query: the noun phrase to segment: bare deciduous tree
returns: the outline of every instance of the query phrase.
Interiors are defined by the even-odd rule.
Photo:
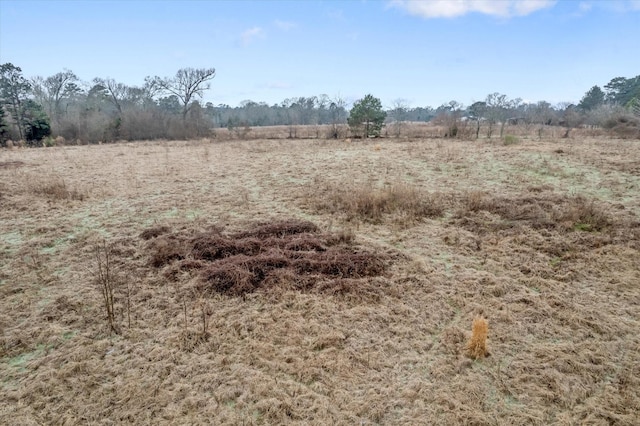
[[[104,78],[96,78],[93,80],[94,84],[102,86],[107,92],[109,101],[115,106],[119,113],[122,113],[122,105],[128,91],[128,88],[125,84],[116,82],[114,79],[110,78],[102,79]]]
[[[185,121],[190,108],[192,98],[197,97],[202,97],[203,91],[210,88],[208,81],[212,80],[215,76],[215,68],[203,68],[199,69],[189,68],[184,68],[177,71],[175,77],[171,78],[165,78],[155,77],[154,81],[157,86],[162,90],[178,97],[183,106],[182,113],[183,121]]]
[[[62,101],[68,92],[67,88],[69,85],[78,81],[78,78],[71,70],[65,70],[47,78],[36,77],[31,80],[33,91],[36,101],[43,106],[50,117],[57,123],[60,121],[60,117],[62,113]]]
[[[347,103],[340,95],[336,95],[329,105],[330,119],[332,128],[331,132],[331,136],[336,140],[339,136],[340,125],[346,123],[347,119],[346,107]]]
[[[394,132],[396,137],[400,137],[402,130],[405,126],[405,122],[407,119],[407,115],[409,107],[409,103],[404,99],[397,99],[393,101],[392,108],[389,114],[393,121],[393,126]]]

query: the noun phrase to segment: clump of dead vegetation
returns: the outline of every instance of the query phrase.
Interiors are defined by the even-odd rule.
[[[30,188],[32,193],[42,196],[52,200],[69,200],[82,201],[87,198],[87,194],[74,188],[70,188],[62,178],[54,177],[43,179],[31,183]]]
[[[578,272],[562,262],[586,256],[591,252],[602,248],[623,245],[635,250],[639,247],[640,235],[640,223],[632,211],[581,196],[570,196],[548,192],[535,192],[514,197],[504,196],[495,196],[485,192],[472,191],[460,196],[458,206],[448,223],[453,226],[462,228],[476,235],[476,240],[467,247],[473,247],[476,251],[481,250],[483,242],[510,241],[518,246],[517,250],[526,249],[542,255],[543,263],[540,267],[547,272],[539,272],[545,276],[555,273],[545,269],[547,264],[557,273],[560,263],[564,264],[562,269],[565,274],[562,279],[569,279]],[[533,265],[529,264],[520,268],[528,274]]]
[[[488,327],[488,321],[482,317],[478,317],[473,320],[472,329],[472,335],[467,347],[467,353],[469,357],[477,359],[483,358],[489,354],[487,347]]]
[[[369,184],[351,186],[347,185],[315,185],[308,197],[311,201],[311,205],[317,211],[344,215],[347,221],[358,220],[373,223],[381,223],[388,219],[403,222],[414,222],[419,219],[437,217],[442,215],[445,209],[444,198],[438,194],[429,193],[407,183],[400,182],[379,187]]]
[[[25,163],[20,161],[1,161],[0,164],[0,169],[7,168],[7,169],[12,168],[17,168],[21,167],[25,165]]]
[[[526,225],[534,229],[553,229],[591,231],[601,231],[611,226],[614,221],[611,214],[602,206],[593,201],[581,196],[567,196],[550,193],[512,198],[501,196],[493,196],[487,193],[478,191],[474,191],[464,194],[461,198],[461,207],[455,215],[469,226],[473,226],[475,214],[482,212],[487,212],[498,216],[504,221],[493,225],[505,227],[512,227],[517,224]],[[480,226],[480,222],[474,224]]]
[[[227,234],[214,227],[204,232],[180,233],[167,233],[166,228],[155,228],[144,231],[141,237],[148,239],[149,262],[153,267],[163,268],[165,276],[175,281],[183,274],[195,274],[199,277],[193,294],[211,294],[218,293],[233,296],[241,296],[262,289],[284,287],[304,291],[317,290],[325,292],[342,293],[357,291],[359,279],[378,276],[384,273],[389,260],[385,255],[356,247],[353,243],[352,234],[322,234],[312,222],[293,220],[285,220],[271,223],[254,225],[243,231]]]
[[[605,121],[604,127],[610,130],[614,134],[619,137],[629,139],[640,138],[640,117],[634,116],[630,114],[618,114],[620,115],[615,115]]]

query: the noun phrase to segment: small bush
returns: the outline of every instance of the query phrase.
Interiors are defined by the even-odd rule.
[[[170,231],[170,227],[162,225],[164,226],[159,226],[147,229],[140,234],[140,237],[144,240],[149,240],[153,238],[155,238]]]
[[[471,219],[478,212],[483,211],[497,215],[504,221],[506,226],[527,225],[534,229],[554,229],[565,230],[568,223],[574,230],[591,231],[601,231],[612,224],[611,214],[594,201],[580,196],[569,197],[555,194],[549,194],[512,198],[493,196],[480,192],[469,192],[461,198],[461,207],[456,214],[457,218],[465,220],[468,226],[472,226],[475,222]]]
[[[46,137],[42,140],[43,147],[51,147],[56,146],[56,139],[50,136]]]
[[[592,201],[588,200],[583,197],[573,197],[565,207],[561,213],[561,220],[572,222],[574,230],[589,231],[601,231],[611,225],[612,222],[608,213]]]
[[[488,210],[487,202],[485,198],[485,194],[480,191],[470,191],[464,196],[462,201],[466,210],[472,212],[476,212],[482,210]]]
[[[616,135],[623,138],[635,138],[640,137],[640,118],[639,118],[627,113],[619,113],[610,117],[605,121],[604,126],[606,128]]]
[[[516,144],[520,142],[519,138],[513,135],[508,135],[505,135],[503,139],[503,145],[507,146]]]
[[[437,217],[442,215],[445,209],[442,198],[438,195],[422,191],[406,183],[397,183],[380,188],[365,185],[353,188],[337,187],[325,187],[327,194],[310,194],[313,199],[313,203],[318,210],[346,214],[348,220],[358,219],[373,223],[382,223],[387,216],[395,215],[396,219],[415,220],[427,217]]]
[[[31,187],[33,193],[44,196],[53,200],[73,200],[82,201],[87,198],[87,194],[75,189],[68,188],[64,180],[60,178],[53,178],[53,179],[45,181],[33,183]]]

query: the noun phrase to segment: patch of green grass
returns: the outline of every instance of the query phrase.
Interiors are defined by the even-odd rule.
[[[64,267],[57,269],[54,271],[52,275],[60,278],[65,276],[69,271],[69,267]]]
[[[504,136],[503,141],[503,145],[512,145],[516,144],[520,142],[520,139],[514,135],[513,135],[508,134]]]
[[[12,245],[20,245],[23,241],[21,232],[17,232],[13,231],[15,232],[11,232],[4,234],[0,234],[0,240],[1,240],[6,243]]]
[[[76,237],[74,233],[67,235],[67,236],[55,239],[53,243],[50,245],[39,250],[41,254],[54,254],[61,249],[69,246],[69,242],[74,240]]]
[[[23,244],[23,238],[21,232],[11,232],[4,234],[0,234],[0,242],[2,242],[4,247],[0,247],[0,249],[10,254],[14,254],[17,249],[17,247]]]
[[[202,210],[196,209],[192,209],[194,210],[189,210],[185,212],[185,217],[186,219],[191,221],[196,220],[202,217],[204,215],[203,214]]]
[[[43,298],[39,300],[36,304],[37,307],[41,309],[42,308],[48,305],[52,302],[52,299],[48,297],[43,297]],[[45,289],[41,288],[40,288],[38,293],[39,295],[44,292],[42,291]]]
[[[65,340],[66,341],[71,339],[77,335],[77,331],[67,331],[69,332],[64,332],[62,335],[63,340]]]
[[[18,386],[14,379],[13,381],[11,376],[7,376],[0,380],[0,389],[1,389],[6,392],[9,391],[13,391],[17,390]]]
[[[573,229],[577,231],[589,232],[593,232],[594,230],[592,225],[588,223],[584,223],[578,222],[573,225]]]
[[[161,216],[164,218],[176,218],[179,216],[179,212],[177,208],[175,207],[172,208],[162,213]]]
[[[39,345],[35,350],[28,352],[23,353],[9,359],[7,363],[9,366],[17,369],[21,371],[25,371],[25,364],[30,361],[38,357],[44,350],[44,345]]]
[[[550,262],[549,262],[552,267],[558,266],[562,261],[563,260],[559,257],[555,257],[551,259]]]

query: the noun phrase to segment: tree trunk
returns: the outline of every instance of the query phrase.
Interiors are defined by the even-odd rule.
[[[19,99],[17,99],[13,98],[12,103],[14,111],[14,118],[16,122],[18,129],[20,140],[24,140],[24,136],[22,122],[22,112],[20,107],[20,103]]]

